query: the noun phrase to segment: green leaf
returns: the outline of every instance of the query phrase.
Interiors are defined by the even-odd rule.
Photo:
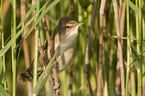
[[[42,11],[42,13],[35,22],[34,24],[30,29],[25,35],[24,38],[29,35],[36,26],[41,20],[46,13],[58,3],[60,2],[60,0],[56,0],[52,2],[46,9]]]
[[[145,5],[141,6],[141,14],[144,19],[145,19]]]
[[[127,0],[129,1],[128,4],[131,9],[137,14],[140,15],[140,9],[135,6],[130,0]],[[126,0],[123,1],[127,2]]]
[[[23,19],[19,24],[17,27],[17,30],[20,28],[23,23],[24,21],[25,23],[25,21],[31,14],[35,9],[36,7],[36,2],[29,10],[26,15],[25,15]],[[39,11],[39,13],[40,13],[40,12]]]
[[[133,45],[130,39],[130,36],[129,38],[130,44],[131,52],[133,60],[134,65],[136,69],[140,69],[141,68],[141,64],[140,61],[139,56],[136,49]]]
[[[36,13],[34,17],[30,20],[29,21],[16,35],[6,44],[4,48],[0,50],[0,57],[5,53],[6,53],[13,43],[21,34],[28,25],[30,25],[30,24],[37,16],[41,11],[41,10],[37,13]],[[42,10],[43,8],[43,12],[42,13],[38,18],[30,29],[25,35],[24,37],[28,36],[36,26],[41,20],[44,15],[52,8],[58,3],[60,2],[60,0],[56,0],[54,1],[45,9],[44,10],[45,4],[42,9],[41,7]]]
[[[4,73],[3,75],[3,69],[2,58],[0,56],[0,83],[2,83]]]
[[[37,83],[33,91],[34,94],[38,94],[39,92],[46,82],[47,79],[51,71],[54,60],[55,60],[56,54],[52,57],[52,58],[49,63],[46,67],[46,68],[43,72],[38,79]]]
[[[145,51],[145,50],[144,50],[138,55],[141,56]]]
[[[8,92],[4,90],[3,86],[0,84],[0,92],[2,95],[0,96],[9,96],[9,93]]]
[[[4,48],[0,50],[0,57],[5,53],[6,53],[9,48],[10,48],[13,43],[21,34],[25,29],[27,27],[31,24],[31,23],[37,16],[42,10],[42,8],[43,10],[46,5],[44,5],[40,10],[40,11],[35,14],[28,22],[29,23],[25,24],[25,26],[19,31],[17,33],[4,47]]]
[[[129,65],[129,66],[133,66],[131,65],[135,63],[134,62],[138,59],[134,59]],[[139,54],[139,58],[145,51],[145,50],[144,50]]]
[[[5,74],[3,67],[4,69],[3,60],[1,56],[0,59],[0,85],[1,83],[6,90],[7,91],[8,91],[8,87],[6,79],[6,72]],[[0,96],[1,96],[1,95],[0,94]]]
[[[12,6],[14,6],[13,1],[14,0],[9,0]]]
[[[36,7],[36,2],[29,10],[25,15],[23,19],[19,24],[17,27],[17,30],[20,28],[23,23],[24,21],[25,23],[25,21],[31,14],[35,9]],[[48,3],[44,4],[43,7],[39,10],[40,11],[35,14],[39,14],[42,10],[43,8],[44,10],[44,8],[47,4]],[[44,2],[43,1],[45,0],[42,0],[41,2],[43,5]],[[33,17],[34,19],[34,16]]]

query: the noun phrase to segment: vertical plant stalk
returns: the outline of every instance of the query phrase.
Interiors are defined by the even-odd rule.
[[[141,70],[139,69],[137,69],[137,75],[138,85],[137,89],[138,87],[138,94],[137,92],[138,96],[141,96]]]
[[[69,84],[68,87],[69,85],[68,92],[68,96],[72,96],[72,89],[73,77],[73,63],[75,62],[72,61],[69,68],[68,73]]]
[[[108,56],[110,53],[110,44],[109,46],[110,42],[110,29],[108,27],[110,26],[110,19],[109,21],[110,17],[111,16],[108,16],[106,20],[107,20],[106,23],[106,28],[107,38],[107,42],[104,42],[104,47],[103,45],[104,49],[103,53],[104,52],[103,54],[106,59],[104,59],[103,68],[104,77],[103,82],[103,94],[104,96],[108,96],[109,95],[108,92],[108,87],[109,81],[108,83],[109,80],[108,79],[109,75],[108,77],[109,73],[108,75],[109,71],[109,58],[108,57],[110,56]],[[108,0],[107,2],[106,0],[106,5],[108,3],[109,4]],[[107,11],[106,14],[106,15],[111,15],[109,13],[107,14]],[[109,33],[107,29],[107,27],[109,30]],[[109,25],[107,25],[108,22]],[[105,49],[106,46],[107,49]]]
[[[52,50],[52,46],[50,38],[49,30],[50,28],[48,27],[50,27],[49,23],[49,19],[47,14],[46,13],[45,18],[44,20],[43,18],[44,28],[46,32],[46,36],[48,43],[48,59],[52,59],[51,58],[52,51],[49,50]],[[45,23],[45,21],[46,21],[46,22]]]
[[[144,85],[144,89],[143,89],[143,96],[145,96],[145,85]],[[144,83],[145,84],[145,83]]]
[[[3,21],[5,21],[6,15],[8,11],[10,6],[10,2],[7,0],[3,0],[3,10],[4,8],[3,13]]]
[[[142,23],[142,17],[141,13],[142,15],[141,11],[139,17],[139,21],[140,25],[139,23],[140,27],[139,25],[140,30],[139,28],[140,32],[139,35],[138,35],[140,40],[140,44],[139,48],[140,50],[140,54],[143,50],[143,36]],[[142,5],[143,3],[142,2],[144,1],[140,0],[139,1],[139,6],[144,6]],[[143,60],[142,56],[143,58],[142,54],[140,59],[141,61],[141,66],[142,64],[142,58]]]
[[[145,19],[142,20],[143,31],[144,35],[143,33],[143,39],[144,41],[145,33]],[[145,96],[145,78],[144,75],[142,80],[143,82],[143,87],[144,85],[143,90],[143,96]],[[145,63],[143,63],[142,67],[143,69],[142,68],[142,73],[145,73]],[[144,1],[144,3],[145,3],[145,2]],[[144,56],[143,57],[144,59]]]
[[[70,0],[70,17],[74,19],[75,15],[74,12],[75,14],[74,7],[74,0]]]
[[[136,29],[137,43],[137,52],[140,54],[142,51],[142,37],[141,24],[141,12],[139,17],[136,13]],[[139,67],[137,70],[137,75],[138,85],[137,83],[138,87],[137,86],[138,89],[138,96],[141,96],[141,70]],[[136,0],[136,6],[138,9],[139,3],[140,1]],[[142,65],[142,61],[140,61],[141,66]],[[142,59],[142,55],[140,59],[141,60]]]
[[[60,82],[59,84],[58,79],[57,75],[58,77],[57,73],[56,66],[54,66],[53,65],[52,70],[54,76],[54,80],[55,84],[53,88],[54,88],[56,96],[60,96],[59,93],[60,88],[59,90]],[[66,78],[65,77],[65,79],[66,79]]]
[[[115,15],[116,27],[117,31],[118,43],[118,49],[119,55],[118,53],[119,59],[120,68],[121,82],[121,90],[122,96],[125,96],[125,83],[124,74],[123,61],[122,49],[121,40],[120,28],[118,27],[120,27],[119,24],[118,12],[117,8],[118,10],[117,5],[117,4],[116,0],[113,0],[113,3]]]
[[[139,23],[141,23],[139,24],[140,26],[139,27],[140,29],[139,30],[140,30],[140,33],[139,34],[140,34],[139,37],[137,38],[138,41],[140,39],[140,46],[139,46],[139,50],[141,51],[139,53],[141,53],[143,51],[143,28],[144,26],[142,26],[143,25],[143,22],[142,22],[143,18],[142,18],[142,13],[140,12],[140,15],[139,15]],[[142,85],[144,84],[144,81],[142,81],[143,79],[142,77],[144,77],[145,78],[144,76],[144,73],[143,72],[144,70],[141,70],[141,69],[143,69],[144,66],[145,66],[145,63],[143,63],[143,55],[141,55],[140,60],[141,61],[141,69],[140,70],[142,71],[142,73],[140,73],[140,78],[139,79],[141,83],[140,83],[141,85],[140,85],[140,91],[141,92],[140,95],[142,95],[142,89],[143,89],[143,86]],[[145,6],[143,5],[143,1],[142,0],[139,0],[139,6]],[[143,76],[142,76],[142,73],[143,73]],[[138,39],[138,38],[140,38]],[[145,2],[144,2],[145,3]]]
[[[106,76],[105,78],[107,78],[107,81],[109,82],[107,82],[109,86],[106,87],[110,87],[107,89],[109,90],[108,93],[109,96],[113,96],[114,94],[114,90],[113,92],[114,88],[113,90],[114,85],[113,87],[114,82],[112,82],[112,80],[111,76],[113,76],[114,75],[112,71],[113,71],[113,67],[112,69],[113,63],[110,63],[110,50],[111,52],[110,48],[111,44],[110,40],[111,36],[111,28],[109,27],[111,27],[110,23],[111,25],[110,18],[111,20],[110,11],[110,4],[111,0],[107,0],[109,1],[106,1],[106,24],[107,38],[107,57],[106,62],[107,60],[105,67],[106,65],[106,69],[104,69],[108,71],[105,72]]]
[[[116,62],[117,64],[116,69],[116,73],[115,86],[115,91],[117,95],[118,96],[120,96],[121,92],[120,91],[120,82],[121,84],[120,80],[120,76],[119,65],[118,61]],[[117,51],[118,51],[118,50],[117,49]],[[117,59],[118,59],[118,58],[117,57]]]
[[[37,67],[38,53],[38,47],[39,43],[38,45],[39,37],[39,27],[37,24],[35,32],[35,44],[34,57],[34,63],[33,76],[33,91],[35,87],[36,86],[37,78]],[[38,12],[40,7],[40,3],[39,0],[37,0],[36,3],[37,3],[37,7],[36,12]],[[36,94],[33,94],[33,96],[36,96]],[[36,19],[37,19],[37,18],[36,17]]]
[[[125,6],[126,6],[124,2],[123,2],[121,7],[122,11],[121,9],[120,23],[120,29],[121,37],[123,37],[124,31],[124,25],[125,21],[124,23],[125,19]],[[123,40],[121,40],[121,44],[123,45]]]
[[[137,83],[136,76],[137,78],[136,73],[136,71],[132,70],[134,71],[130,71],[130,85],[129,83],[131,90],[131,92],[132,96],[136,96]],[[134,26],[133,25],[134,20],[133,22],[133,20],[135,19],[130,17],[130,36],[133,34],[134,27],[133,29]],[[130,49],[130,54],[131,52],[131,47]],[[129,43],[130,44],[130,41],[128,41]],[[129,39],[128,37],[127,39]],[[131,19],[132,19],[132,20],[131,21]],[[131,39],[132,38],[130,38],[130,39]],[[129,46],[130,46],[131,45],[129,45]],[[131,58],[131,57],[130,56],[130,58]]]
[[[30,65],[30,61],[29,52],[27,40],[24,38],[23,43],[23,47],[25,59],[26,67],[27,69]],[[23,20],[25,13],[25,0],[21,0],[21,20]],[[25,29],[23,34],[22,34],[24,37],[27,31],[26,29]],[[22,25],[22,29],[24,26],[24,22]]]
[[[31,57],[31,61],[29,62],[33,62],[34,58],[34,54],[35,46],[35,32],[34,31],[37,29],[35,28],[34,30],[31,34],[31,44],[30,48],[32,48],[30,50],[31,54],[30,52]],[[36,1],[37,0],[32,0],[32,5],[34,5]],[[32,17],[35,15],[35,10],[34,12],[33,10],[31,18]],[[31,23],[34,24],[35,20]]]
[[[48,43],[48,48],[49,46],[51,50],[52,48],[52,44],[51,43],[49,31],[50,30],[49,26],[50,28],[49,22],[49,18],[47,14],[45,15],[45,19],[43,19],[43,22],[45,26],[44,27],[46,31],[46,36]],[[51,56],[49,57],[48,55],[48,59],[51,59]],[[51,55],[50,52],[48,53]]]
[[[4,83],[3,81],[4,87],[4,89],[8,91],[6,77],[6,73],[5,60],[5,53],[2,57],[3,61],[2,59],[3,64],[2,62],[3,66],[2,64],[3,69],[2,67],[3,71],[3,75],[4,75],[3,79]],[[2,26],[1,33],[1,38],[2,40],[1,39],[2,43],[2,48],[4,48],[4,38],[3,25],[3,0],[1,0],[1,22]]]
[[[128,91],[129,77],[129,73],[130,67],[129,69],[130,59],[130,42],[128,37],[127,40],[127,69],[126,82],[126,96],[128,95]],[[129,5],[128,7],[129,0],[127,0],[126,3],[126,13],[127,27],[127,33],[130,37],[129,24]]]
[[[106,67],[107,71],[108,71],[109,71],[109,66],[110,62],[109,64],[110,60],[110,37],[111,39],[110,30],[110,1],[112,0],[109,0],[106,2],[107,4],[106,8],[107,6],[106,10],[107,8],[106,13],[106,23],[107,31],[106,29],[107,33],[107,48],[108,46],[107,51],[107,63],[106,61],[107,65],[106,63],[107,69]],[[107,77],[109,81],[109,72],[107,73]]]
[[[23,42],[23,49],[24,51],[25,63],[27,69],[30,65],[30,58],[29,53],[28,44],[26,39],[24,39]],[[21,20],[23,20],[25,13],[25,0],[21,0]],[[32,96],[32,90],[31,83],[29,82],[27,82],[27,86],[28,96]],[[25,29],[24,32],[23,37],[25,35],[27,31]],[[24,26],[24,22],[22,25],[22,29]]]
[[[102,57],[103,53],[103,19],[104,15],[103,17],[104,13],[104,10],[106,2],[106,0],[102,0],[101,2],[100,13],[100,30],[99,43],[99,68],[98,79],[97,92],[97,96],[101,96],[102,90],[101,92],[102,86],[102,77],[103,79],[102,74],[102,67],[103,55]]]
[[[107,83],[104,84],[105,88],[104,91],[104,95],[107,96],[111,94],[108,94],[113,92],[111,91],[109,91],[108,93],[109,88],[111,89],[113,88],[113,85],[112,87],[113,83],[112,80],[110,83],[109,80],[110,74],[109,73],[110,65],[109,67],[110,63],[110,43],[111,45],[110,40],[111,37],[110,32],[110,28],[111,30],[110,26],[110,22],[111,24],[110,19],[110,1],[112,0],[107,0],[106,3],[106,25],[107,39],[107,56],[104,57],[106,57],[106,61],[104,65],[104,70],[105,76],[104,74],[105,82]],[[108,85],[112,86],[110,87],[109,87],[108,89]],[[111,69],[110,72],[112,71]]]
[[[12,45],[12,96],[16,96],[16,39]],[[12,9],[13,10],[12,15],[12,30],[11,32],[12,36],[11,34],[12,38],[15,36],[16,32],[16,0],[13,0],[13,4]]]
[[[60,82],[59,84],[58,79],[57,75],[58,77],[56,67],[55,65],[53,68],[52,66],[52,70],[54,77],[55,84],[52,88],[53,91],[55,96],[59,96],[59,94],[60,88],[59,90]],[[47,31],[46,34],[46,35],[48,42],[48,50],[49,54],[48,57],[49,59],[53,54],[51,51],[52,49],[52,45],[50,39],[49,31]],[[48,28],[49,24],[48,18],[46,14],[45,16],[46,18],[46,22],[47,28]],[[49,79],[53,79],[50,77],[49,75]],[[49,30],[49,29],[46,29],[48,30]],[[50,75],[51,75],[51,74],[50,73]],[[51,83],[51,80],[50,81]],[[50,57],[49,57],[49,56],[50,56]]]
[[[49,29],[49,19],[47,15],[44,16],[46,17],[42,19],[43,25],[44,23],[44,28],[45,30],[48,43],[48,47],[47,52],[48,50],[47,54],[48,52],[48,59],[51,59],[52,52],[49,50],[52,50],[52,45],[50,40]],[[53,93],[54,96],[56,96],[56,90],[54,90],[53,82],[51,74],[49,75],[49,79]]]
[[[135,79],[136,75],[135,77],[135,72],[131,72],[130,75],[130,82],[131,92],[132,96],[136,96],[136,83]],[[143,96],[145,96],[144,94]],[[127,83],[127,82],[126,81],[126,83]],[[127,93],[126,92],[126,94],[127,94]]]
[[[119,6],[120,4],[119,11],[119,22],[120,20],[122,7],[122,0],[119,0]]]
[[[124,27],[125,13],[125,3],[122,3],[121,0],[120,1],[121,4],[120,5],[119,11],[120,17],[119,15],[120,23],[120,34],[122,38],[124,31]],[[115,91],[116,89],[116,94],[117,96],[120,95],[120,76],[119,65],[120,67],[119,63],[117,63],[116,72],[116,86]],[[121,40],[121,44],[123,45],[123,40]],[[118,54],[119,54],[119,53],[118,52]],[[118,56],[118,58],[119,58],[119,57]]]
[[[92,40],[93,32],[94,23],[96,14],[97,10],[96,12],[97,8],[97,0],[94,0],[93,10],[90,24],[89,33],[88,40],[86,48],[85,61],[84,69],[85,73],[86,80],[87,80],[90,92],[90,96],[93,96],[93,93],[91,85],[89,78],[89,70],[88,72],[89,64],[89,55],[90,53]]]

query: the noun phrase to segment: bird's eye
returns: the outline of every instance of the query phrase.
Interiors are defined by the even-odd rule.
[[[65,28],[70,28],[70,26],[65,26]]]

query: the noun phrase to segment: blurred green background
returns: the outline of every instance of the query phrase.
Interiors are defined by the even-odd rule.
[[[49,34],[52,35],[54,31],[55,25],[58,19],[65,16],[73,15],[75,21],[81,22],[85,22],[85,24],[79,27],[79,31],[75,47],[75,54],[73,60],[73,65],[69,66],[64,72],[58,73],[59,81],[61,85],[60,90],[60,96],[68,96],[68,93],[71,92],[71,96],[96,96],[98,93],[98,86],[102,86],[101,89],[101,96],[114,96],[115,94],[118,96],[123,96],[127,95],[134,96],[142,94],[143,96],[145,88],[144,83],[145,78],[144,77],[145,67],[144,54],[142,54],[144,47],[144,40],[145,36],[144,34],[145,30],[144,17],[144,4],[145,0],[117,0],[117,9],[117,13],[115,13],[113,4],[116,0],[60,0],[60,2],[50,9],[47,13],[49,24]],[[4,39],[5,45],[9,42],[12,37],[11,30],[13,24],[12,20],[13,12],[12,0],[1,0],[1,27],[2,25],[0,36],[1,34],[1,43],[2,41],[2,31],[4,34]],[[23,35],[19,36],[16,41],[15,53],[16,55],[16,76],[18,76],[21,72],[25,70],[28,65],[26,65],[25,57],[24,52],[25,47],[23,44],[22,40],[25,33]],[[29,0],[16,0],[16,26],[22,21],[21,19],[23,15],[25,15],[32,6],[32,2],[38,2]],[[12,89],[12,61],[11,48],[5,53],[6,78],[8,90],[7,90],[10,96],[13,94]],[[18,80],[16,82],[16,96],[32,96],[32,83],[25,83]],[[28,45],[29,64],[33,62],[34,56],[35,32],[34,30],[32,33],[25,38]],[[45,85],[39,94],[39,96],[53,96],[53,93],[48,79]],[[39,23],[40,32],[40,36],[43,44],[46,39],[46,34],[43,22],[41,20]],[[89,49],[88,53],[89,63],[88,62],[86,73],[84,69],[86,68],[85,64],[87,48],[88,41],[89,43]],[[117,31],[116,14],[118,14],[118,19],[119,25],[120,37],[117,35]],[[26,20],[24,26],[35,15],[31,14]],[[34,22],[24,29],[26,33],[29,30],[35,22]],[[103,45],[100,44],[100,35],[103,31]],[[122,52],[118,50],[118,44],[120,38]],[[124,72],[123,76],[124,78],[122,83],[121,79],[121,70]],[[104,6],[104,12],[100,15],[101,10],[101,6]],[[102,68],[102,77],[99,76],[100,68]],[[44,5],[46,0],[40,4],[40,9]],[[21,6],[25,6],[25,12],[22,12]],[[48,0],[48,5],[56,0]],[[121,69],[120,61],[121,59],[123,63],[122,69]],[[101,83],[102,84],[98,84],[99,78],[102,78]],[[15,31],[17,32],[24,27],[22,25],[21,27]],[[103,16],[102,23],[104,25],[101,25],[101,15]],[[99,47],[103,46],[101,53]],[[141,66],[138,68],[134,67],[137,65]],[[122,54],[122,59],[118,55]],[[122,88],[122,84],[124,84],[125,88]],[[107,2],[103,5],[102,1]],[[102,63],[98,62],[101,58]],[[71,9],[70,5],[73,5],[73,8]],[[92,39],[89,41],[89,35]],[[1,78],[4,78],[1,72]],[[0,47],[2,50],[2,42]],[[102,53],[102,57],[98,55]],[[73,9],[74,13],[70,11]],[[131,40],[129,42],[129,36]],[[101,63],[102,67],[99,67]],[[2,81],[0,84],[3,84]],[[125,90],[125,92],[122,91]]]

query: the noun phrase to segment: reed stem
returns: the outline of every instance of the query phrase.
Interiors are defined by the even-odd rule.
[[[14,41],[14,43],[12,45],[12,96],[16,96],[16,41]],[[12,9],[13,13],[12,11],[13,14],[11,15],[13,15],[12,20],[12,30],[11,32],[12,36],[11,34],[12,38],[15,36],[16,32],[16,0],[13,0],[13,4]]]
[[[127,69],[126,82],[126,96],[128,95],[128,90],[129,78],[129,74],[130,68],[129,69],[130,60],[130,42],[128,37],[127,40]],[[127,0],[126,3],[126,16],[127,20],[126,18],[127,22],[126,20],[127,24],[127,33],[130,37],[129,24],[129,5],[128,7],[129,0]]]
[[[36,86],[37,78],[37,67],[38,53],[38,47],[39,43],[38,45],[39,37],[39,27],[37,24],[35,32],[35,44],[34,57],[34,64],[33,77],[33,91],[35,87]],[[38,12],[40,7],[40,3],[39,0],[36,1],[37,8],[36,9],[36,14]],[[36,96],[36,94],[33,94],[33,96]],[[37,18],[36,17],[36,19],[37,19]]]

